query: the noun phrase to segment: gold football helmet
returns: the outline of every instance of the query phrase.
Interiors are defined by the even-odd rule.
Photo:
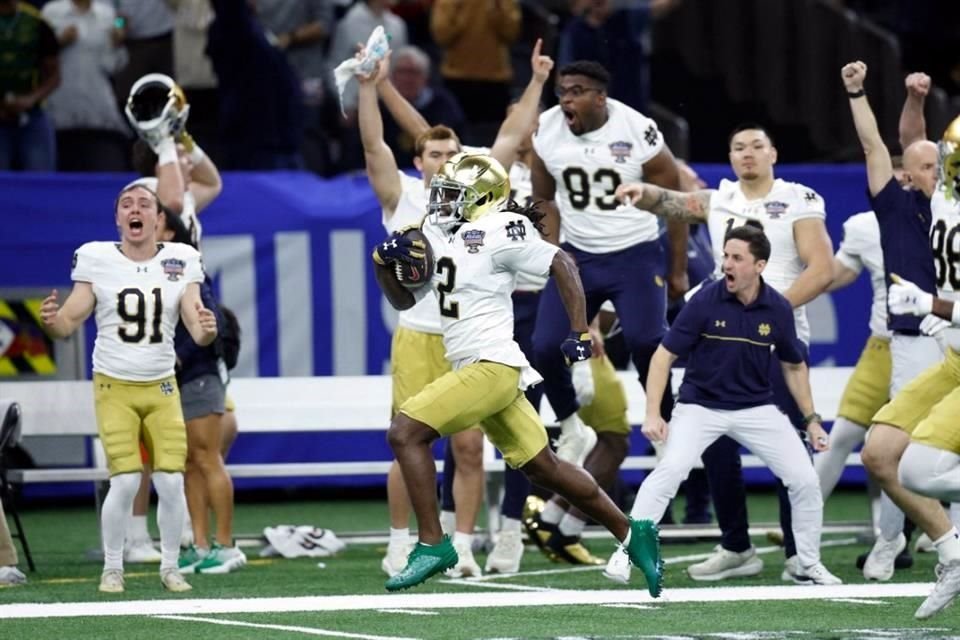
[[[960,201],[960,115],[947,127],[938,145],[939,155],[939,179],[947,199]]]
[[[511,188],[507,172],[497,160],[489,155],[461,152],[446,162],[431,180],[428,209],[432,222],[442,229],[448,230],[465,222],[473,222],[490,212],[496,210],[508,201]]]
[[[130,91],[125,109],[126,117],[138,135],[153,147],[159,140],[168,135],[177,136],[185,127],[190,108],[183,91],[168,75],[152,73],[144,76],[135,82]]]

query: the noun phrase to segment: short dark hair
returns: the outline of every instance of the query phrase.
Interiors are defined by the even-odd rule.
[[[729,240],[734,239],[746,242],[749,250],[756,260],[769,261],[771,253],[771,247],[770,242],[763,230],[763,226],[759,221],[753,220],[748,220],[744,225],[731,228],[724,236],[724,246]]]
[[[170,241],[180,243],[187,244],[193,246],[191,235],[180,215],[165,205],[160,204],[160,209],[163,213],[165,217],[165,226],[175,234]]]
[[[728,137],[728,148],[732,143],[733,137],[741,132],[749,130],[760,130],[767,136],[770,141],[772,146],[775,146],[773,137],[767,127],[755,122],[744,122],[737,125],[731,132]]]
[[[579,75],[587,77],[599,83],[605,91],[608,87],[611,80],[611,76],[607,69],[597,62],[590,60],[579,60],[570,63],[562,67],[558,73],[559,77],[570,75]]]
[[[156,166],[158,162],[158,156],[145,141],[139,139],[134,142],[132,149],[132,164],[135,171],[140,175],[146,177],[156,177]]]

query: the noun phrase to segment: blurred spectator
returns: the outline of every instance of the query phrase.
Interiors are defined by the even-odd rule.
[[[326,74],[325,45],[332,32],[334,24],[333,7],[330,0],[255,0],[256,10],[261,23],[272,35],[277,47],[287,52],[288,59],[298,73],[303,84],[304,95],[308,102],[319,104],[323,98],[323,79]]]
[[[56,163],[56,150],[53,129],[40,103],[60,84],[57,38],[38,10],[28,4],[14,0],[0,0],[0,107],[0,170],[19,169],[30,171],[54,171]]]
[[[391,10],[406,23],[409,42],[421,48],[434,60],[439,60],[439,52],[434,45],[430,29],[430,18],[431,8],[434,0],[398,0]]]
[[[329,61],[331,69],[344,60],[353,56],[358,44],[365,43],[376,26],[382,26],[390,39],[390,47],[394,49],[407,45],[408,41],[406,24],[390,10],[397,0],[360,0],[351,7],[337,25],[330,49]],[[343,96],[344,110],[353,112],[351,120],[355,117],[357,101],[357,86],[355,82],[349,82]]]
[[[166,0],[114,0],[118,17],[118,25],[125,29],[126,45],[129,55],[128,65],[114,76],[114,86],[116,95],[121,104],[125,103],[132,85],[142,76],[149,73],[160,73],[173,77],[173,37],[174,15]]]
[[[428,83],[430,75],[430,58],[415,45],[398,48],[392,55],[391,82],[402,97],[412,104],[428,123],[445,125],[460,134],[465,124],[463,112],[455,97],[443,87],[431,87]],[[398,167],[413,167],[414,147],[415,139],[404,131],[389,114],[384,113],[384,138],[394,153]]]
[[[128,167],[126,148],[129,129],[118,108],[109,76],[126,63],[126,52],[121,47],[123,32],[115,24],[116,15],[112,6],[100,0],[53,0],[43,7],[42,13],[56,33],[60,46],[61,85],[49,96],[47,110],[57,134],[58,169],[62,171],[123,171]]]
[[[463,139],[468,144],[484,144],[490,139],[510,101],[510,89],[513,76],[509,47],[519,34],[522,13],[516,0],[436,0],[431,17],[431,29],[435,42],[443,51],[441,74],[447,87],[457,98],[470,125]]]
[[[626,2],[613,0],[571,0],[571,11],[575,17],[564,27],[559,43],[558,64],[563,66],[577,60],[590,60],[598,62],[611,71],[612,79],[608,94],[641,112],[646,112],[650,91],[649,58],[651,48],[650,33],[653,20],[663,15],[678,4],[680,0],[651,0],[647,2]]]
[[[219,101],[216,76],[211,61],[206,55],[207,31],[214,18],[213,10],[210,0],[166,0],[174,10],[174,32],[173,39],[174,79],[183,90],[190,106],[189,127],[192,136],[212,158],[219,160],[221,156],[218,145],[217,124]]]
[[[303,130],[303,103],[299,80],[283,52],[270,43],[262,26],[256,19],[247,3],[236,0],[212,0],[215,18],[209,29],[207,51],[217,75],[220,91],[219,130],[223,157],[218,164],[225,169],[258,170],[301,168],[302,164],[299,148]]]

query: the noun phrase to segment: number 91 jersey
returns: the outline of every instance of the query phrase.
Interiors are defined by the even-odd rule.
[[[656,240],[659,234],[657,219],[651,214],[638,212],[635,208],[621,208],[614,196],[617,187],[622,183],[642,181],[644,164],[658,154],[664,146],[663,138],[654,121],[616,100],[607,98],[608,120],[601,128],[577,136],[572,133],[558,105],[540,115],[538,130],[533,139],[534,149],[556,182],[555,201],[560,213],[562,234],[566,242],[581,250],[592,253],[609,253],[622,250],[640,243]]]
[[[96,300],[97,335],[93,353],[93,371],[119,379],[136,382],[157,380],[173,375],[175,363],[174,335],[180,312],[180,301],[189,283],[201,283],[204,277],[200,254],[193,247],[178,243],[161,243],[154,258],[141,262],[136,262],[123,255],[117,242],[91,242],[81,246],[74,255],[71,277],[73,281],[91,283]]]
[[[946,199],[944,192],[939,183],[931,199],[932,224],[930,234],[931,249],[936,271],[938,295],[942,298],[953,301],[960,300],[960,202]],[[944,334],[951,348],[960,352],[960,328],[950,327]]]

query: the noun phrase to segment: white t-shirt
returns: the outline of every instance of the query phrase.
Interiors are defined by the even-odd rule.
[[[510,171],[511,197],[522,206],[530,206],[532,199],[531,169],[521,162],[515,161],[512,165]],[[545,287],[548,277],[535,276],[522,272],[518,272],[516,280],[516,291],[535,292],[541,291]],[[527,228],[526,232],[528,236],[539,233],[528,219],[522,217]]]
[[[931,200],[932,224],[930,234],[931,249],[936,269],[938,297],[953,301],[960,300],[960,202],[946,199],[944,191],[939,182]],[[950,347],[960,352],[960,328],[952,327],[944,331],[944,335]]]
[[[764,280],[782,294],[789,289],[805,268],[798,254],[794,233],[794,222],[809,218],[818,218],[825,221],[825,206],[822,197],[813,190],[800,184],[777,179],[766,196],[753,200],[747,200],[741,189],[738,181],[722,180],[720,186],[711,196],[708,223],[718,274],[722,272],[723,240],[728,229],[744,224],[748,219],[761,222],[771,245],[771,256],[763,274]],[[805,343],[809,344],[810,330],[805,308],[801,306],[794,310],[798,337]]]
[[[869,324],[873,336],[889,338],[893,335],[887,328],[887,294],[882,250],[880,242],[880,228],[875,214],[873,210],[853,215],[843,224],[844,236],[835,257],[849,269],[859,274],[865,266],[869,272],[873,293],[873,299]]]
[[[427,198],[427,190],[424,186],[423,179],[410,176],[400,172],[402,188],[401,195],[392,216],[388,217],[386,211],[383,212],[383,225],[389,234],[412,226],[420,226],[426,214]],[[424,287],[429,293],[413,307],[399,312],[398,325],[408,329],[425,333],[438,334],[442,333],[439,310],[435,294],[428,287]]]
[[[644,164],[658,154],[664,146],[663,138],[654,121],[616,100],[607,98],[608,121],[599,129],[576,136],[570,130],[558,105],[541,114],[537,133],[533,139],[533,147],[556,183],[555,201],[560,213],[562,233],[566,242],[581,250],[593,253],[609,253],[622,250],[640,243],[657,240],[658,232],[657,218],[651,214],[620,206],[613,196],[620,183],[642,181]]]
[[[183,202],[183,208],[179,216],[190,234],[191,240],[195,246],[199,247],[202,233],[202,228],[200,223],[195,199],[192,193],[189,190],[184,193]],[[146,187],[156,194],[158,191],[158,178],[154,177],[143,177],[131,182],[129,186],[134,184],[141,185]]]
[[[515,287],[516,274],[521,272],[542,277],[547,275],[558,248],[542,239],[538,234],[530,234],[523,215],[504,212],[486,214],[475,222],[463,224],[451,236],[427,220],[422,228],[431,245],[437,261],[431,285],[437,292],[447,359],[457,368],[483,359],[521,368],[520,388],[524,389],[541,381],[541,377],[531,366],[514,340],[512,293]],[[425,295],[425,287],[414,292],[418,298]]]
[[[120,251],[120,244],[112,242],[90,242],[81,246],[74,255],[71,277],[73,281],[91,283],[96,300],[95,312],[97,332],[93,354],[93,371],[119,379],[131,381],[154,381],[173,375],[176,358],[174,343],[175,329],[180,317],[180,301],[189,283],[201,283],[204,277],[200,254],[193,247],[178,243],[159,243],[157,255],[143,263],[131,260]]]

